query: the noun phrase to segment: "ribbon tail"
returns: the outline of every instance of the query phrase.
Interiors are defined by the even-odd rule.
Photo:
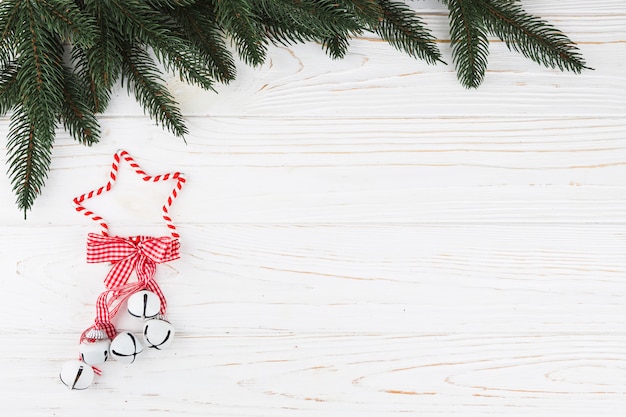
[[[157,282],[155,280],[151,280],[146,283],[146,288],[151,291],[157,295],[159,299],[161,304],[160,313],[163,317],[166,313],[167,308],[167,304],[165,296]]]
[[[139,256],[136,263],[135,268],[136,273],[139,282],[146,284],[153,279],[156,272],[156,263],[149,258],[144,256]]]
[[[104,281],[105,285],[108,289],[113,289],[125,285],[128,281],[136,264],[138,259],[138,255],[134,254],[119,261],[114,264]]]

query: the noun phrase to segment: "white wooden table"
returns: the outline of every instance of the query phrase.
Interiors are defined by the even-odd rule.
[[[101,143],[88,149],[74,143],[66,133],[59,133],[47,187],[26,222],[15,208],[7,176],[0,176],[0,310],[1,314],[0,393],[2,416],[283,416],[287,417],[322,416],[623,416],[626,412],[626,0],[555,1],[525,0],[526,8],[548,19],[577,41],[592,70],[576,75],[545,69],[507,50],[503,43],[492,43],[488,76],[482,88],[468,92],[457,84],[452,66],[431,66],[404,56],[373,37],[355,40],[350,54],[342,61],[329,60],[317,45],[272,49],[267,64],[255,70],[240,65],[238,80],[214,93],[203,92],[171,78],[168,85],[181,103],[191,131],[186,145],[155,126],[121,88],[101,121],[104,133]],[[182,236],[182,259],[160,267],[158,279],[169,299],[169,316],[179,332],[169,351],[147,353],[131,367],[109,362],[94,387],[84,392],[69,392],[57,379],[60,364],[76,355],[78,335],[91,321],[107,266],[84,263],[85,235],[98,229],[72,209],[71,197],[104,183],[113,153],[119,148],[127,149],[150,174],[182,169],[190,180],[171,212]],[[166,233],[159,211],[167,186],[144,184],[124,165],[116,189],[90,204],[109,219],[114,234]],[[447,19],[440,5],[427,1],[425,18],[440,38],[447,39]],[[0,119],[0,137],[7,137],[9,119]],[[441,42],[443,54],[451,62],[449,43]]]

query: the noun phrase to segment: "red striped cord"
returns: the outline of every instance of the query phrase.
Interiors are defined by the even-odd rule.
[[[110,191],[117,178],[119,167],[122,160],[127,161],[137,174],[141,176],[144,181],[151,182],[166,181],[172,179],[177,180],[175,185],[162,208],[163,218],[166,222],[172,237],[176,239],[180,237],[172,220],[169,214],[169,209],[178,195],[186,181],[184,174],[177,172],[162,174],[151,176],[147,174],[125,150],[119,150],[115,153],[109,176],[110,180],[103,186],[83,194],[73,199],[76,211],[81,212],[99,225],[104,236],[109,236],[109,227],[102,217],[82,205],[84,201],[100,195],[106,192]]]

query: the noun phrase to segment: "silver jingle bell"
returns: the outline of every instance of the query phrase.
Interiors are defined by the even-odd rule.
[[[130,364],[134,362],[137,355],[143,351],[143,346],[139,340],[130,332],[122,332],[115,337],[111,343],[110,348],[110,352],[111,356],[120,362]]]
[[[159,350],[166,348],[171,343],[175,333],[174,327],[166,320],[158,319],[153,319],[145,321],[143,329],[143,335],[144,341],[147,347]]]
[[[141,290],[131,295],[128,299],[127,306],[129,314],[140,319],[147,319],[155,317],[160,313],[161,303],[159,297],[153,292],[145,290]]]
[[[79,353],[81,358],[84,363],[91,365],[98,365],[103,363],[108,360],[109,355],[109,351],[111,343],[110,339],[106,338],[108,339],[97,340],[93,342],[85,341],[82,342],[79,347]]]
[[[94,372],[91,366],[79,360],[72,360],[63,364],[59,375],[61,382],[71,390],[83,390],[91,386],[94,380]]]

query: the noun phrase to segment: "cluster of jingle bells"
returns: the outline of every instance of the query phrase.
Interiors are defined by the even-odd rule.
[[[66,362],[62,367],[59,375],[62,382],[72,390],[82,390],[91,386],[94,380],[95,374],[99,374],[99,369],[95,367],[112,358],[122,363],[129,364],[135,362],[137,356],[146,348],[160,350],[166,348],[171,342],[175,332],[173,326],[160,316],[161,304],[158,296],[151,291],[141,290],[131,295],[127,301],[127,308],[130,315],[144,321],[140,339],[131,332],[120,332],[111,341],[104,331],[96,331],[96,334],[88,335],[79,345],[79,359]]]

